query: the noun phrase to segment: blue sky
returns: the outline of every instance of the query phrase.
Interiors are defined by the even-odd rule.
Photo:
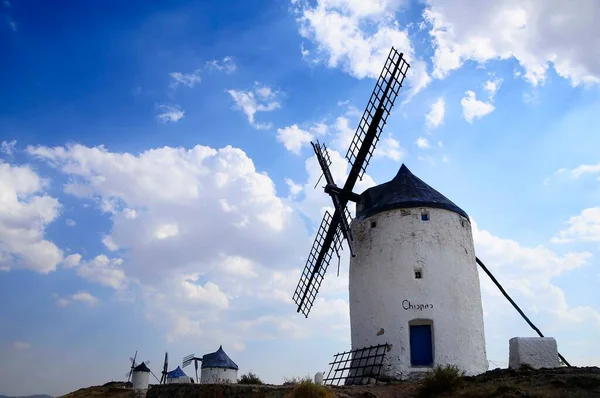
[[[391,45],[397,47],[412,62],[410,72],[365,177],[356,190],[392,179],[402,163],[465,210],[472,219],[477,253],[543,332],[557,338],[560,352],[574,364],[599,364],[600,356],[594,337],[600,332],[599,267],[600,217],[599,96],[600,47],[593,23],[600,9],[594,0],[585,0],[578,9],[550,0],[467,5],[458,0],[378,0],[367,4],[357,0],[190,2],[67,2],[50,6],[47,2],[8,0],[0,6],[0,188],[0,328],[1,394],[63,393],[84,386],[122,379],[135,349],[157,374],[166,349],[175,368],[185,354],[214,352],[221,343],[243,373],[252,370],[271,383],[324,370],[332,355],[349,347],[347,252],[337,278],[331,270],[309,320],[297,315],[291,297],[323,211],[331,203],[321,189],[312,189],[320,175],[308,141],[319,138],[331,148],[334,176],[341,184],[348,167],[343,157]],[[488,360],[507,362],[509,337],[534,334],[482,274]]]

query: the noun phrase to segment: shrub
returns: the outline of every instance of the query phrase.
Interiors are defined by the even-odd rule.
[[[310,378],[304,378],[300,381],[296,381],[294,389],[285,397],[288,398],[334,398],[335,396],[331,388],[323,385],[318,385],[313,382]],[[299,380],[296,377],[295,380]]]
[[[308,374],[307,376],[301,377],[284,378],[284,382],[283,385],[296,385],[305,382],[311,382],[311,378]]]
[[[436,396],[436,394],[449,393],[457,389],[463,382],[464,371],[462,371],[455,365],[438,365],[431,371],[427,372],[418,389],[418,395],[421,397],[427,397]]]
[[[238,382],[242,384],[264,384],[257,374],[255,374],[250,371],[247,375],[246,373],[239,378]]]
[[[248,374],[245,374],[241,376],[238,382],[241,384],[255,384],[260,385],[264,384],[258,376],[250,371]]]

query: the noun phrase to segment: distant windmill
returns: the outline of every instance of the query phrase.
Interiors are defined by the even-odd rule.
[[[160,384],[165,384],[167,383],[168,365],[168,354],[169,353],[165,352],[165,356],[163,366],[162,375],[160,380]]]
[[[183,358],[182,368],[183,367],[184,368],[189,365],[190,365],[192,361],[194,362],[196,378],[196,383],[198,383],[198,362],[202,362],[202,358],[195,357],[195,354],[191,354]]]
[[[134,370],[139,364],[136,363],[137,354],[137,350],[136,349],[134,356],[129,358],[129,359],[131,363],[130,369],[126,374],[128,383],[130,380]],[[151,361],[149,360],[145,360],[147,361],[143,361],[143,362],[146,366],[150,365]],[[160,380],[150,371],[149,372],[156,378],[154,379]]]

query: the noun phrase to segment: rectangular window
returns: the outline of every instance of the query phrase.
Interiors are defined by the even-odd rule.
[[[415,269],[414,271],[415,279],[422,279],[422,270],[420,269]]]
[[[427,211],[422,211],[421,214],[421,220],[424,221],[428,221],[429,219],[429,215]]]

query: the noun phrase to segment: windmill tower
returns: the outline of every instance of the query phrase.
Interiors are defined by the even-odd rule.
[[[363,176],[409,67],[402,54],[392,48],[346,155],[352,168],[342,188],[336,185],[329,169],[331,163],[325,146],[318,143],[312,145],[326,181],[325,192],[331,196],[335,210],[333,215],[326,211],[293,298],[299,312],[308,316],[334,253],[339,259],[343,240],[347,242],[351,254],[349,287],[352,349],[357,350],[367,347],[385,345],[386,351],[380,371],[387,376],[401,380],[438,364],[454,364],[464,369],[468,375],[487,371],[480,289],[470,224],[467,214],[446,198],[412,174],[403,164],[393,181],[369,189],[360,195],[352,192],[357,180]],[[346,206],[349,200],[357,203],[357,218],[352,220]]]

